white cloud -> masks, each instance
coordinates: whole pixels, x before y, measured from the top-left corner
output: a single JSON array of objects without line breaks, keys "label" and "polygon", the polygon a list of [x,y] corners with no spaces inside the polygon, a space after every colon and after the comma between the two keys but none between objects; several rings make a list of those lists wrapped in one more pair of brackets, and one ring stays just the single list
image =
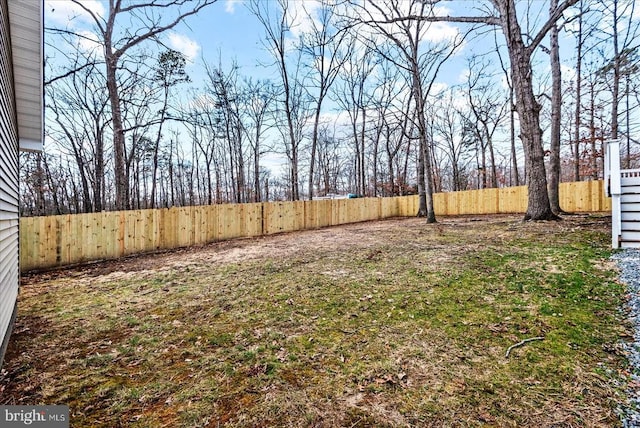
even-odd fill
[{"label": "white cloud", "polygon": [[[83,24],[89,23],[93,23],[93,19],[89,13],[80,6],[68,0],[44,0],[45,20],[53,24],[64,25],[70,27],[75,27],[75,24],[79,22]],[[106,13],[103,3],[98,0],[83,0],[82,5],[99,17],[104,17]]]},{"label": "white cloud", "polygon": [[447,83],[441,82],[434,82],[431,89],[431,95],[434,96],[441,96],[441,95],[444,91],[448,90],[449,86]]},{"label": "white cloud", "polygon": [[[320,123],[325,124],[330,126],[334,129],[338,129],[351,126],[350,118],[348,112],[344,110],[338,111],[329,111],[321,113]],[[312,126],[312,122],[313,121],[309,120],[307,125],[310,127]]]},{"label": "white cloud", "polygon": [[452,41],[459,37],[460,33],[458,28],[448,23],[444,22],[435,22],[431,23],[422,36],[422,40],[426,40],[435,43],[447,41]]},{"label": "white cloud", "polygon": [[467,82],[471,73],[470,69],[468,67],[463,69],[462,69],[459,74],[457,80],[460,84],[461,83]]},{"label": "white cloud", "polygon": [[[426,40],[434,43],[455,40],[460,36],[460,31],[458,27],[451,23],[445,22],[433,22],[427,27],[425,32],[423,35],[422,40]],[[438,6],[433,8],[433,14],[436,16],[448,16],[452,15],[451,10],[445,7]]]},{"label": "white cloud", "polygon": [[169,32],[168,35],[168,45],[173,49],[180,52],[184,55],[186,60],[192,63],[197,57],[201,49],[200,45],[195,41],[184,35],[174,32]]},{"label": "white cloud", "polygon": [[291,33],[296,37],[306,33],[310,33],[313,31],[314,25],[319,27],[321,25],[317,18],[317,12],[322,7],[322,3],[317,0],[298,0],[298,1],[289,2],[288,17]]},{"label": "white cloud", "polygon": [[568,8],[563,14],[567,19],[564,25],[563,29],[564,29],[567,37],[572,37],[578,32],[579,26],[579,21],[577,18],[580,12],[578,8]]},{"label": "white cloud", "polygon": [[77,41],[79,49],[85,52],[90,53],[88,52],[95,53],[101,55],[103,54],[102,45],[98,36],[94,33],[90,31],[86,30],[81,30],[77,32]]},{"label": "white cloud", "polygon": [[461,111],[468,107],[468,101],[467,94],[462,88],[458,87],[456,88],[451,88],[449,94],[453,106],[457,109]]},{"label": "white cloud", "polygon": [[226,0],[225,5],[225,11],[230,14],[236,13],[235,12],[236,5],[242,3],[242,0]]}]

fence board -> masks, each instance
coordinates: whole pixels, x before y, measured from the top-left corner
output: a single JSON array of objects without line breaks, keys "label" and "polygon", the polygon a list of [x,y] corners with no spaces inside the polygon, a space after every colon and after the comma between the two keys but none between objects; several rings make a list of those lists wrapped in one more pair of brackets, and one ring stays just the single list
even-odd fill
[{"label": "fence board", "polygon": [[254,237],[262,235],[262,203],[251,203],[247,204],[244,204],[245,214],[245,221],[244,230],[243,236],[250,237]]},{"label": "fence board", "polygon": [[203,233],[205,237],[204,242],[213,242],[219,240],[218,225],[218,205],[205,206],[206,214],[205,229]]},{"label": "fence board", "polygon": [[[20,262],[22,271],[79,263],[94,260],[118,258],[126,255],[201,244],[240,237],[251,237],[400,216],[410,217],[416,215],[419,204],[418,195],[400,197],[344,199],[180,207],[120,212],[108,212],[42,217],[26,217],[20,219]],[[522,213],[527,209],[527,186],[443,193],[434,194],[434,208],[437,216],[472,214]],[[603,180],[560,184],[560,205],[567,212],[586,212],[607,211],[611,210],[611,200],[604,196]]]}]

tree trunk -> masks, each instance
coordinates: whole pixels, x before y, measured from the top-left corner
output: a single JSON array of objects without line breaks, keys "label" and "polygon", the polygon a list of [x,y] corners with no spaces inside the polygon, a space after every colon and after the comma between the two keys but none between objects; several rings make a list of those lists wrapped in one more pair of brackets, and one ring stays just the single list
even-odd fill
[{"label": "tree trunk", "polygon": [[311,152],[310,157],[309,171],[308,188],[308,196],[309,200],[312,200],[314,191],[313,186],[314,177],[313,177],[316,160],[316,156],[318,139],[318,131],[321,111],[322,101],[322,97],[320,96],[317,101],[316,109],[314,119],[312,138]]},{"label": "tree trunk", "polygon": [[373,192],[371,196],[376,197],[378,196],[378,158],[379,144],[382,131],[382,126],[378,124],[376,132],[375,138],[373,142],[372,153],[372,170],[373,184],[374,182],[373,188]]},{"label": "tree trunk", "polygon": [[492,140],[492,137],[485,125],[485,133],[487,141],[487,146],[488,146],[491,165],[490,186],[492,188],[498,188],[497,177],[497,169],[495,159],[495,153]]},{"label": "tree trunk", "polygon": [[481,183],[480,188],[483,189],[487,188],[487,176],[486,153],[486,144],[482,140],[482,136],[478,135],[481,148],[481,164],[480,168],[481,174]]},{"label": "tree trunk", "polygon": [[156,186],[158,168],[159,148],[162,135],[162,131],[165,120],[165,117],[168,105],[169,87],[166,83],[164,86],[163,99],[163,105],[161,111],[161,115],[153,150],[153,163],[152,167],[150,205],[152,209],[156,207]]},{"label": "tree trunk", "polygon": [[93,194],[93,203],[95,212],[100,212],[104,210],[103,198],[104,192],[104,176],[105,172],[104,159],[104,136],[100,124],[96,122],[95,162],[95,174]]},{"label": "tree trunk", "polygon": [[546,171],[544,161],[544,151],[542,141],[542,132],[539,115],[541,107],[535,98],[533,90],[531,60],[531,50],[524,45],[521,28],[517,19],[515,7],[510,4],[505,4],[500,13],[506,18],[502,20],[503,30],[508,44],[515,99],[520,122],[520,130],[525,156],[526,175],[528,187],[528,205],[524,220],[554,220],[559,219],[551,210],[547,189]]},{"label": "tree trunk", "polygon": [[589,132],[591,147],[591,175],[594,181],[598,179],[597,151],[596,138],[595,117],[596,113],[595,92],[594,86],[592,83],[590,98],[590,117]]},{"label": "tree trunk", "polygon": [[[293,120],[291,105],[291,96],[289,82],[286,73],[286,68],[283,73],[285,104],[285,110],[287,122],[289,142],[291,150],[290,167],[291,193],[291,200],[295,201],[299,200],[298,177],[298,153]],[[283,69],[284,67],[284,57],[281,58]]]},{"label": "tree trunk", "polygon": [[394,168],[393,159],[390,149],[387,143],[387,163],[389,179],[389,190],[382,195],[385,196],[395,196],[395,185]]},{"label": "tree trunk", "polygon": [[253,166],[254,170],[254,202],[261,202],[260,172],[260,153],[258,143],[260,136],[260,128],[258,127],[256,131],[256,148],[254,152]]},{"label": "tree trunk", "polygon": [[36,173],[35,182],[36,192],[35,203],[35,215],[38,216],[42,215],[46,215],[45,199],[44,194],[44,182],[43,178],[44,172],[42,167],[43,153],[39,152],[35,154],[36,160]]},{"label": "tree trunk", "polygon": [[513,175],[513,186],[520,186],[519,179],[517,155],[515,141],[515,116],[514,95],[513,84],[512,82],[510,89],[510,133],[511,152]]},{"label": "tree trunk", "polygon": [[[549,175],[548,192],[550,205],[552,210],[555,214],[559,214],[563,212],[560,206],[559,195],[559,188],[561,168],[560,161],[560,134],[562,98],[561,91],[561,76],[558,35],[559,31],[557,25],[554,24],[550,30],[550,60],[552,79],[551,114],[550,157],[549,166]],[[550,5],[550,14],[557,8],[558,0],[551,0]]]},{"label": "tree trunk", "polygon": [[417,214],[417,217],[427,217],[428,208],[427,208],[425,170],[425,149],[423,145],[422,139],[420,139],[420,143],[418,146],[418,154],[417,177],[417,183],[419,199],[419,206]]},{"label": "tree trunk", "polygon": [[361,158],[360,161],[361,169],[359,178],[361,191],[358,193],[362,196],[368,196],[366,185],[365,148],[366,124],[366,108],[361,102],[362,114],[361,119],[360,142],[361,145],[360,150],[360,154]]},{"label": "tree trunk", "polygon": [[578,15],[578,24],[576,64],[576,100],[574,122],[574,148],[573,146],[574,163],[573,178],[575,182],[580,181],[580,146],[581,104],[581,95],[582,77],[581,73],[582,63],[582,31],[583,17],[582,19],[583,6],[581,1],[580,8],[580,12]]},{"label": "tree trunk", "polygon": [[111,107],[113,130],[114,164],[115,196],[115,206],[116,210],[126,210],[128,207],[127,189],[128,185],[125,164],[125,143],[119,94],[116,76],[117,59],[108,49],[105,55],[107,88]]},{"label": "tree trunk", "polygon": [[613,65],[612,99],[611,118],[611,139],[618,139],[618,108],[619,96],[620,74],[621,63],[620,58],[617,27],[618,21],[618,9],[617,11],[618,0],[613,0],[613,38],[612,36],[614,52]]},{"label": "tree trunk", "polygon": [[[419,139],[420,142],[419,147],[421,160],[423,165],[422,170],[422,177],[418,176],[419,184],[423,184],[424,202],[424,217],[425,215],[428,223],[435,223],[436,221],[433,200],[433,177],[431,155],[427,140],[425,119],[424,114],[424,103],[421,89],[416,95],[416,101],[418,120],[418,130],[420,134]],[[420,85],[415,80],[413,85]],[[423,203],[421,199],[420,208],[422,209]]]},{"label": "tree trunk", "polygon": [[238,195],[237,202],[240,203],[247,202],[246,192],[245,161],[243,153],[242,140],[242,131],[239,129],[240,125],[236,123],[236,141],[237,163],[236,161],[237,169],[237,191]]},{"label": "tree trunk", "polygon": [[425,180],[426,202],[427,213],[426,217],[427,223],[435,223],[436,219],[433,198],[433,181],[433,171],[431,165],[431,151],[426,140],[424,142],[424,152],[425,174]]},{"label": "tree trunk", "polygon": [[62,212],[59,201],[57,191],[54,190],[55,188],[48,163],[46,155],[43,155],[42,158],[44,169],[49,187],[53,190],[51,191],[55,212],[58,215],[62,214]]}]

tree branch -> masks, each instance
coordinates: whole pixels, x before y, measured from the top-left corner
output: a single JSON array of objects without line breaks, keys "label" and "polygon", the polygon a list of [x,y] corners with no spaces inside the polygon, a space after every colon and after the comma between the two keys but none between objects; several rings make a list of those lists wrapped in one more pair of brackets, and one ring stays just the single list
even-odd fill
[{"label": "tree branch", "polygon": [[72,36],[89,41],[96,44],[100,45],[103,43],[102,42],[96,39],[94,39],[83,34],[78,33],[74,31],[63,29],[51,27],[45,27],[44,30],[50,32]]},{"label": "tree branch", "polygon": [[104,20],[100,18],[90,9],[81,2],[78,0],[72,0],[72,2],[82,9],[91,16],[94,21],[102,33],[104,34],[105,30],[104,25],[103,27]]},{"label": "tree branch", "polygon": [[[118,49],[114,52],[114,56],[119,57],[126,51],[132,47],[150,38],[152,38],[161,33],[174,27],[187,17],[195,14],[205,7],[216,2],[218,0],[205,0],[201,3],[198,3],[198,6],[188,12],[180,15],[172,22],[166,25],[151,29],[150,31],[130,40],[123,46]],[[154,1],[149,4],[155,7],[165,7],[164,5],[158,4]]]},{"label": "tree branch", "polygon": [[118,6],[118,12],[129,12],[136,9],[143,9],[148,7],[152,7],[165,8],[175,6],[181,6],[193,0],[173,0],[166,2],[162,2],[157,0],[153,0],[146,3],[133,4],[123,7]]},{"label": "tree branch", "polygon": [[44,82],[44,86],[50,85],[50,84],[74,74],[86,68],[91,66],[95,66],[95,62],[88,62],[90,63],[85,63],[85,64],[69,71],[61,75],[55,77]]},{"label": "tree branch", "polygon": [[476,23],[500,26],[500,21],[498,17],[490,16],[481,16],[477,17],[465,16],[441,16],[433,15],[429,16],[413,15],[408,15],[406,16],[389,18],[385,20],[377,20],[363,21],[364,24],[386,24],[395,23],[412,20],[416,21],[433,22],[469,23]]},{"label": "tree branch", "polygon": [[567,0],[560,5],[559,5],[538,33],[533,39],[532,43],[528,46],[529,52],[533,52],[542,41],[548,32],[557,22],[562,15],[565,10],[577,3],[578,0]]},{"label": "tree branch", "polygon": [[533,337],[531,338],[525,339],[515,344],[510,346],[507,350],[505,355],[505,359],[509,357],[510,353],[514,348],[522,346],[526,344],[527,343],[534,341],[540,341],[546,339],[543,337]]}]

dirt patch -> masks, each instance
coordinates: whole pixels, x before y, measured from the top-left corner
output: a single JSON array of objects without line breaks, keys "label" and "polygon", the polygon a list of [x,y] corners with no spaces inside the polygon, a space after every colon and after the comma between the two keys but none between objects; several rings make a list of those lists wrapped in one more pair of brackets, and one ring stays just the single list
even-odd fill
[{"label": "dirt patch", "polygon": [[[398,237],[404,229],[410,230],[424,223],[424,219],[417,218],[409,219],[402,218],[346,225],[307,231],[290,232],[255,238],[243,238],[180,249],[126,257],[121,259],[95,262],[78,266],[24,274],[22,280],[23,284],[39,283],[43,280],[63,277],[99,277],[101,281],[106,276],[116,272],[116,276],[128,273],[154,273],[160,270],[165,271],[200,263],[222,264],[259,259],[263,257],[285,257],[308,249],[344,251],[353,248],[367,248],[377,245],[380,236]],[[444,228],[459,227],[472,227],[480,222],[494,224],[507,224],[514,228],[519,228],[522,216],[458,216],[439,219],[439,223],[433,226],[436,232],[442,235]]]}]

